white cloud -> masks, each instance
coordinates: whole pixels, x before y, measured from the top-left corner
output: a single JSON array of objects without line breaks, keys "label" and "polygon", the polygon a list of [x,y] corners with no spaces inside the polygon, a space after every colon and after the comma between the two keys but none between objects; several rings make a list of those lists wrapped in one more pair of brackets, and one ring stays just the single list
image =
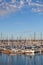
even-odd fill
[{"label": "white cloud", "polygon": [[12,3],[15,3],[16,1],[17,0],[12,0]]},{"label": "white cloud", "polygon": [[34,6],[43,7],[43,5],[38,3],[32,3],[29,5]]},{"label": "white cloud", "polygon": [[0,5],[0,16],[6,14],[13,12],[23,7],[24,3],[25,2],[21,0],[18,4],[18,2],[15,1],[17,0],[11,0],[14,1],[9,3],[5,1],[1,4]]},{"label": "white cloud", "polygon": [[39,13],[43,12],[43,8],[32,8],[32,11],[35,12],[39,12]]},{"label": "white cloud", "polygon": [[[1,0],[0,1],[1,2],[2,2],[1,4],[0,2],[0,17],[2,15],[3,15],[13,12],[14,12],[19,9],[23,8],[25,4],[24,1],[25,0],[20,0],[20,2],[16,1],[17,0],[13,0],[9,3],[5,1],[7,0],[3,0],[3,1],[3,3],[2,1],[2,0]],[[38,7],[34,9],[31,10],[34,12],[42,12],[43,10],[43,4],[38,1],[37,2],[33,2],[33,0],[26,0],[28,3],[27,4],[29,8],[29,6],[34,7]]]},{"label": "white cloud", "polygon": [[29,0],[28,2],[28,6],[31,6],[32,7],[32,11],[35,12],[43,12],[43,5],[41,1],[41,4],[39,0],[38,0],[35,2],[32,1],[34,0]]},{"label": "white cloud", "polygon": [[29,6],[30,5],[31,5],[32,0],[27,0]]}]

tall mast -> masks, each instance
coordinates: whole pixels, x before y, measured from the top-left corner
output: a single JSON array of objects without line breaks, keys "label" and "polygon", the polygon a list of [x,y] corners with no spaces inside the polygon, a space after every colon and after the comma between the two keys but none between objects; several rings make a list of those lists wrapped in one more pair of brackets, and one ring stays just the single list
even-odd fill
[{"label": "tall mast", "polygon": [[42,31],[41,33],[41,46],[42,44]]},{"label": "tall mast", "polygon": [[36,38],[35,37],[36,37],[36,33],[34,32],[34,42]]}]

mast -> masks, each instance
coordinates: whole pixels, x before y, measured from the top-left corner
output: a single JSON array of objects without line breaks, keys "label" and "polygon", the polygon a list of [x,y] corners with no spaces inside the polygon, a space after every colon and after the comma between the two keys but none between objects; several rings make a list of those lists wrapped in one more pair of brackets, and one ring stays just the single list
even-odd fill
[{"label": "mast", "polygon": [[42,44],[42,31],[41,33],[41,46]]}]

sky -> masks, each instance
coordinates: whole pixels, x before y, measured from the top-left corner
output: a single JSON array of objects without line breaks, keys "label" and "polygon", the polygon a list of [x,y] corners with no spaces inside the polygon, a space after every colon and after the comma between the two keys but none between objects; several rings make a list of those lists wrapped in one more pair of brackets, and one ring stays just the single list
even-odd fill
[{"label": "sky", "polygon": [[18,10],[14,12],[12,12],[4,16],[0,16],[0,33],[5,34],[3,35],[8,34],[12,34],[16,36],[20,35],[23,36],[29,36],[29,34],[31,34],[35,32],[38,33],[42,32],[43,34],[43,12],[41,13],[31,11],[31,8],[26,6],[20,10]]}]

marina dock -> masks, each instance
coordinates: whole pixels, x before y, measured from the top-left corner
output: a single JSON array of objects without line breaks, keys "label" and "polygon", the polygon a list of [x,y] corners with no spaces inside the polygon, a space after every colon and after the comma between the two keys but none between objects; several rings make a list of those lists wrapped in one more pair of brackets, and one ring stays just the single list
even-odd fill
[{"label": "marina dock", "polygon": [[9,36],[8,39],[4,39],[2,36],[2,35],[1,33],[0,46],[0,52],[7,54],[13,54],[11,55],[16,54],[21,54],[34,55],[36,53],[41,53],[39,54],[43,53],[43,43],[42,32],[41,35],[40,39],[36,39],[36,35],[34,31],[34,40],[31,36],[31,39],[22,39],[20,36],[20,39],[16,38],[18,39],[13,39],[13,36],[12,39],[9,39]]},{"label": "marina dock", "polygon": [[35,55],[36,53],[41,54],[43,54],[43,49],[23,49],[25,50],[18,49],[14,49],[8,50],[10,49],[4,49],[4,47],[2,51],[2,49],[0,49],[0,53],[8,54],[12,55],[19,54],[31,55]]}]

